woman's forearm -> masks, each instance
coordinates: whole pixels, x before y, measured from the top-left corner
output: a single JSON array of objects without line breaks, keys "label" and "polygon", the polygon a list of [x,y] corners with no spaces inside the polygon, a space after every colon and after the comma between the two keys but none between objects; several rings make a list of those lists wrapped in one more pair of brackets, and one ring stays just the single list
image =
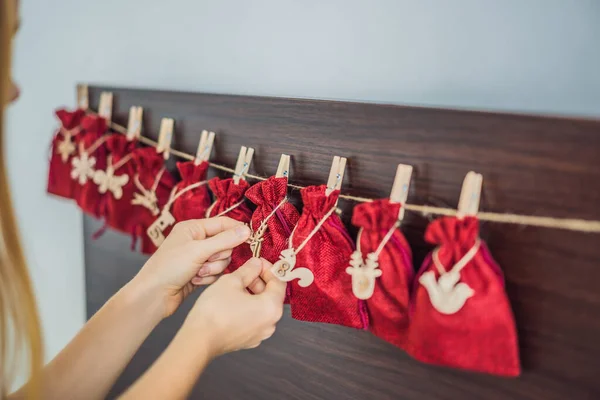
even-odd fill
[{"label": "woman's forearm", "polygon": [[46,398],[93,399],[103,399],[144,340],[164,316],[164,302],[151,291],[139,287],[133,280],[112,297],[86,324],[73,340],[45,367],[43,375],[43,391]]},{"label": "woman's forearm", "polygon": [[211,351],[211,346],[202,333],[191,329],[186,329],[184,325],[167,348],[151,367],[120,398],[122,400],[155,398],[160,399],[186,399],[199,377],[213,357]]}]

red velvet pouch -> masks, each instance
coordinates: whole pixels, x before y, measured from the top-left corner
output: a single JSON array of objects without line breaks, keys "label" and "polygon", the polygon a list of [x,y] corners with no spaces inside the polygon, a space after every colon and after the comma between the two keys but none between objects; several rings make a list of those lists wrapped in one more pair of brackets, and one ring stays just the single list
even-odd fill
[{"label": "red velvet pouch", "polygon": [[[246,197],[258,206],[252,214],[251,227],[255,233],[260,228],[262,223],[268,218],[260,247],[260,256],[272,263],[278,262],[281,251],[288,248],[288,239],[300,216],[294,205],[288,202],[281,203],[286,198],[288,181],[287,177],[278,177],[272,176],[266,180],[256,184],[247,190]],[[275,213],[269,218],[274,209],[276,209]],[[289,302],[289,296],[286,296],[286,302]]]},{"label": "red velvet pouch", "polygon": [[[235,184],[233,178],[222,179],[218,178],[214,178],[209,181],[209,186],[215,197],[215,201],[208,211],[208,217],[213,217],[223,215],[245,223],[249,223],[252,216],[252,212],[244,202],[244,195],[249,186],[245,180],[241,179],[238,184]],[[225,273],[230,273],[236,270],[253,256],[249,244],[244,243],[233,249],[230,265],[225,269]]]},{"label": "red velvet pouch", "polygon": [[[428,242],[440,246],[425,261],[415,281],[416,289],[413,294],[413,309],[406,351],[419,361],[440,365],[498,375],[514,377],[520,375],[520,367],[517,336],[513,313],[505,291],[503,274],[491,256],[487,247],[479,238],[479,222],[474,216],[461,219],[454,217],[443,217],[431,223],[424,236]],[[463,257],[468,261],[462,269],[456,267]],[[445,274],[440,275],[440,267]]]},{"label": "red velvet pouch", "polygon": [[[399,347],[403,348],[406,340],[409,317],[409,308],[410,290],[414,276],[412,261],[412,252],[404,236],[400,230],[395,227],[394,232],[382,248],[377,260],[381,276],[375,279],[375,285],[372,296],[366,300],[369,318],[369,328],[374,334]],[[357,227],[362,229],[360,236],[360,248],[363,260],[367,259],[368,254],[376,252],[390,230],[396,225],[401,205],[397,203],[391,203],[389,198],[361,204],[354,208],[352,223]]]},{"label": "red velvet pouch", "polygon": [[128,140],[126,136],[121,134],[116,133],[109,136],[106,140],[106,147],[109,153],[106,171],[96,171],[94,178],[96,184],[99,185],[99,191],[104,192],[102,200],[103,204],[103,214],[107,225],[121,232],[128,233],[132,232],[134,224],[134,218],[135,214],[131,212],[133,207],[131,203],[134,193],[136,189],[133,180],[135,168],[132,154],[137,145],[137,141],[133,140]]},{"label": "red velvet pouch", "polygon": [[[368,319],[365,301],[356,299],[353,294],[351,278],[345,271],[354,248],[352,240],[338,216],[334,212],[296,255],[296,268],[308,268],[314,274],[314,282],[306,287],[301,287],[297,280],[291,281],[291,311],[294,319],[312,322],[329,323],[364,329],[368,329]],[[328,197],[325,193],[326,185],[306,187],[300,191],[304,205],[303,211],[293,234],[292,245],[295,250],[304,241],[332,208],[336,207],[339,191],[332,192]]]},{"label": "red velvet pouch", "polygon": [[[133,180],[134,184],[134,190],[131,209],[133,221],[131,234],[133,238],[141,239],[141,251],[145,254],[152,254],[157,248],[147,234],[147,230],[157,218],[160,212],[168,200],[170,194],[176,182],[171,173],[165,168],[163,154],[157,153],[155,147],[144,147],[135,149],[132,153],[134,172]],[[135,239],[133,244],[135,247]]]},{"label": "red velvet pouch", "polygon": [[[76,187],[74,191],[74,197],[81,209],[87,214],[99,219],[103,215],[102,196],[93,180],[93,171],[106,169],[106,161],[107,153],[103,137],[107,129],[106,120],[101,117],[93,115],[86,115],[81,122],[81,137],[78,143],[78,151],[72,160],[72,166],[71,177],[76,181]],[[88,175],[84,179],[87,170]]]},{"label": "red velvet pouch", "polygon": [[82,119],[85,115],[85,111],[81,108],[71,112],[64,109],[59,109],[54,112],[61,124],[52,141],[49,165],[47,187],[47,192],[54,195],[70,199],[74,198],[74,188],[76,184],[71,178],[72,162],[73,157],[77,152],[77,143],[80,137],[79,128]]},{"label": "red velvet pouch", "polygon": [[[178,222],[193,219],[200,219],[205,218],[206,211],[211,203],[207,184],[206,184],[184,192],[174,200],[170,211],[174,218]],[[177,167],[182,179],[176,186],[175,193],[179,193],[190,185],[205,181],[209,165],[206,161],[196,165],[194,161],[187,162],[178,162]]]}]

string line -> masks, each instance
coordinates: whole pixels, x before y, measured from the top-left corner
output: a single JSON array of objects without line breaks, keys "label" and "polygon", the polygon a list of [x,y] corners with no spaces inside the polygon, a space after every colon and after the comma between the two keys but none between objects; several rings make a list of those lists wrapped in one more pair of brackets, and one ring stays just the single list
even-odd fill
[{"label": "string line", "polygon": [[[482,221],[542,227],[590,233],[600,233],[600,221],[570,218],[562,218],[504,213],[482,212],[478,212],[477,218]],[[420,213],[426,215],[456,216],[458,210],[433,206],[410,204],[403,204],[404,208],[409,211]],[[363,197],[340,194],[338,198],[359,202],[372,202],[374,199]],[[170,149],[170,153],[175,156],[191,161],[195,161],[195,156],[175,149]],[[222,171],[234,174],[235,169],[211,162],[209,162],[210,167]],[[120,125],[110,121],[108,124],[112,130],[123,134],[127,134],[127,129]],[[138,139],[141,143],[155,147],[159,144],[151,139],[140,135]],[[244,176],[256,180],[263,181],[267,179],[266,177],[245,173]],[[305,187],[288,183],[288,187],[296,189],[302,189]],[[89,108],[87,112],[94,115],[99,115]]]}]

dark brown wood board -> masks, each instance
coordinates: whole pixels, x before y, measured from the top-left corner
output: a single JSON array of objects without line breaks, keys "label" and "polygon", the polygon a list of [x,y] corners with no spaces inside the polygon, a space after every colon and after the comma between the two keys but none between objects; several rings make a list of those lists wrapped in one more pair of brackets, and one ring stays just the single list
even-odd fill
[{"label": "dark brown wood board", "polygon": [[[101,90],[112,90],[115,100],[113,120],[125,126],[130,105],[144,106],[144,135],[156,138],[161,117],[170,117],[176,120],[173,147],[194,154],[203,128],[218,132],[212,161],[233,167],[241,144],[256,148],[251,172],[265,177],[275,173],[281,152],[292,155],[291,183],[302,185],[325,183],[334,154],[350,159],[342,193],[368,197],[388,197],[397,163],[411,164],[415,168],[408,202],[456,207],[463,178],[470,169],[484,174],[482,210],[488,211],[600,220],[600,121],[589,120],[356,103],[124,89],[90,86],[90,106],[96,110]],[[600,235],[496,223],[482,223],[482,236],[506,274],[507,289],[517,321],[523,368],[522,376],[514,380],[424,365],[367,332],[323,324],[311,324],[291,320],[288,309],[275,335],[258,349],[228,355],[214,362],[199,381],[191,397],[210,399],[509,399],[600,399]],[[85,217],[85,255],[88,318],[140,269],[146,257],[129,250],[129,238],[110,231],[95,242],[90,235],[101,223]],[[132,383],[168,344],[194,300],[189,300],[176,315],[162,323],[142,346],[113,389],[112,397]],[[415,253],[415,265],[419,265],[430,248],[422,239],[425,226],[432,217],[408,213],[403,229]],[[348,226],[354,202],[341,200],[345,221]],[[290,191],[298,205],[298,190]]]}]

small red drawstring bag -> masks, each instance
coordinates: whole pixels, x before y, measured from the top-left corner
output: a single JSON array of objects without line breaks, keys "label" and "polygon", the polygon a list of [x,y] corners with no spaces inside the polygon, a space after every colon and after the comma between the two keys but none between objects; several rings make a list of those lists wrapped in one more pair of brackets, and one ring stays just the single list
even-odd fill
[{"label": "small red drawstring bag", "polygon": [[98,190],[102,196],[102,207],[106,225],[121,232],[128,233],[132,232],[135,214],[131,212],[132,207],[131,203],[135,190],[135,186],[133,180],[135,167],[132,154],[137,145],[137,140],[128,140],[126,136],[116,133],[108,136],[106,140],[106,147],[109,154],[107,158],[107,165],[105,170],[97,170],[94,175],[94,181],[98,186]]},{"label": "small red drawstring bag", "polygon": [[76,183],[71,179],[72,159],[77,151],[77,143],[80,136],[80,123],[85,114],[84,109],[78,109],[71,112],[64,109],[59,109],[54,112],[61,124],[52,141],[51,146],[51,152],[49,164],[47,187],[47,192],[54,195],[70,199],[74,199],[74,188]]},{"label": "small red drawstring bag", "polygon": [[107,155],[105,144],[106,137],[105,134],[107,129],[106,120],[102,117],[91,115],[86,115],[81,122],[81,137],[78,143],[78,152],[71,160],[72,165],[71,178],[77,182],[74,192],[74,197],[79,207],[87,214],[96,218],[102,217],[103,213],[102,200],[102,196],[93,180],[93,175],[96,170],[102,170],[106,169]]},{"label": "small red drawstring bag", "polygon": [[[272,263],[277,262],[282,251],[288,247],[288,240],[300,217],[298,210],[292,204],[287,201],[287,192],[288,178],[272,176],[265,180],[254,185],[246,191],[246,197],[258,207],[254,210],[250,224],[253,234],[250,247],[257,246],[256,256],[261,257]],[[289,303],[289,289],[284,302]]]},{"label": "small red drawstring bag", "polygon": [[335,213],[338,198],[340,191],[336,190],[326,195],[327,185],[305,187],[300,191],[304,206],[302,214],[291,237],[291,246],[295,252],[295,269],[306,268],[314,274],[314,281],[306,287],[301,286],[295,279],[291,283],[291,296],[290,301],[293,319],[311,322],[331,323],[361,329],[368,329],[368,317],[364,300],[358,300],[353,296],[351,278],[345,271],[354,248],[353,242],[340,219]]},{"label": "small red drawstring bag", "polygon": [[[222,179],[218,178],[214,178],[209,181],[209,186],[215,197],[215,201],[209,208],[206,213],[206,217],[226,216],[244,223],[249,223],[252,216],[252,212],[244,202],[244,195],[249,186],[245,180],[240,179],[238,184],[235,183],[233,178]],[[230,273],[236,270],[253,256],[248,243],[244,243],[233,249],[230,265],[225,269],[224,273]]]},{"label": "small red drawstring bag", "polygon": [[426,259],[417,276],[416,287],[413,293],[413,308],[406,351],[419,361],[497,375],[513,377],[520,375],[520,367],[517,336],[513,313],[505,291],[503,275],[484,242],[479,239],[479,223],[476,217],[442,217],[430,224],[425,235],[426,242],[439,245]]},{"label": "small red drawstring bag", "polygon": [[153,223],[159,215],[160,211],[167,202],[170,194],[176,182],[174,178],[164,165],[165,161],[163,155],[157,152],[154,147],[145,147],[135,149],[132,153],[134,169],[133,183],[135,188],[131,202],[132,206],[133,221],[131,233],[133,239],[132,248],[134,248],[136,239],[141,239],[141,251],[145,254],[152,254],[157,248],[147,233],[147,230]]},{"label": "small red drawstring bag", "polygon": [[389,198],[361,204],[354,208],[352,223],[360,229],[357,241],[357,251],[353,254],[351,264],[355,268],[349,267],[347,272],[352,274],[353,290],[356,297],[366,299],[369,318],[369,329],[377,336],[399,347],[404,348],[409,320],[409,309],[410,289],[414,276],[411,250],[403,234],[399,229],[399,215],[402,204],[390,202]]},{"label": "small red drawstring bag", "polygon": [[[205,218],[206,211],[211,205],[210,195],[206,184],[199,184],[205,182],[209,165],[206,161],[196,165],[194,161],[188,162],[178,162],[177,167],[182,179],[175,187],[175,193],[182,193],[173,202],[170,211],[174,218],[178,222],[193,219],[200,219]],[[192,185],[199,185],[191,190],[181,192]]]}]

